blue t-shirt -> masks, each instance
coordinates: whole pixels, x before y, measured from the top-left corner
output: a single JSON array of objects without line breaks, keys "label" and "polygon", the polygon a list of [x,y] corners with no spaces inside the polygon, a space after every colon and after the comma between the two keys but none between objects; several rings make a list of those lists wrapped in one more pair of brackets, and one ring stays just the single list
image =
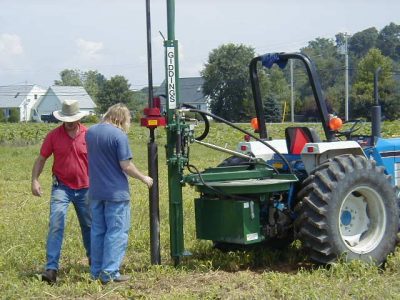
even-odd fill
[{"label": "blue t-shirt", "polygon": [[89,172],[89,197],[94,200],[123,201],[130,200],[130,193],[127,175],[122,170],[120,166],[120,161],[128,160],[132,159],[132,155],[129,144],[127,135],[119,128],[107,123],[100,123],[89,128],[86,135],[86,140],[88,152]]}]

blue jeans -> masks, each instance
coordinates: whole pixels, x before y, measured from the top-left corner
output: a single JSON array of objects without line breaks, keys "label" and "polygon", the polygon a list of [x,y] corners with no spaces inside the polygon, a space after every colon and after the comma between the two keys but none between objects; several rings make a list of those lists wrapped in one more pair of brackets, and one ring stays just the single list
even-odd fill
[{"label": "blue jeans", "polygon": [[47,259],[46,270],[49,269],[58,270],[60,254],[63,240],[66,217],[69,204],[72,202],[74,206],[80,225],[83,239],[83,243],[86,250],[86,254],[89,259],[90,255],[90,234],[91,220],[88,199],[88,189],[86,188],[76,190],[68,187],[59,182],[57,185],[53,185],[52,189],[50,205],[50,214],[49,229],[47,241]]},{"label": "blue jeans", "polygon": [[130,201],[106,201],[90,199],[90,206],[92,218],[91,237],[91,274],[94,279],[99,279],[105,283],[120,276],[119,269],[126,252],[128,238],[128,234],[130,226]]}]

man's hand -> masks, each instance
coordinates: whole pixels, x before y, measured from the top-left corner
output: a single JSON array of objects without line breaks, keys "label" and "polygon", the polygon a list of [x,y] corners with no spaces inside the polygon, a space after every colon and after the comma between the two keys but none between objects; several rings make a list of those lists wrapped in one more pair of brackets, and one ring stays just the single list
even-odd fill
[{"label": "man's hand", "polygon": [[35,196],[41,197],[42,193],[40,184],[38,180],[39,177],[42,171],[45,164],[47,158],[46,158],[41,155],[39,155],[35,161],[32,171],[32,175],[31,188],[32,194]]},{"label": "man's hand", "polygon": [[144,176],[142,180],[144,184],[145,183],[148,187],[149,189],[151,188],[153,184],[153,180],[152,178],[148,176]]},{"label": "man's hand", "polygon": [[31,186],[32,194],[35,196],[41,197],[42,193],[40,184],[38,180],[32,180]]}]

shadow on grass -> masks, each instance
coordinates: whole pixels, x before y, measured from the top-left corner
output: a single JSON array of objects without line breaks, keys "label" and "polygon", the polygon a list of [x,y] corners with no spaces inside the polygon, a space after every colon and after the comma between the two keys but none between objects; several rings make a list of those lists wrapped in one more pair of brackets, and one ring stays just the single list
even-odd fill
[{"label": "shadow on grass", "polygon": [[[67,279],[72,282],[85,282],[90,281],[90,270],[88,264],[83,262],[67,262],[61,264],[61,266],[57,273],[57,280],[58,284],[63,283]],[[42,268],[33,268],[24,270],[20,272],[18,277],[22,280],[42,281],[42,275],[44,271],[44,267]]]},{"label": "shadow on grass", "polygon": [[200,267],[207,268],[213,270],[220,270],[229,272],[233,272],[243,270],[249,270],[260,273],[267,271],[272,271],[286,273],[296,273],[301,270],[313,270],[320,266],[310,262],[306,254],[300,247],[297,240],[288,245],[279,245],[279,247],[272,247],[265,243],[243,246],[244,245],[222,244],[212,244],[208,242],[198,241],[191,250],[192,256],[184,260],[184,266],[191,269],[196,269]]},{"label": "shadow on grass", "polygon": [[41,275],[43,271],[44,270],[32,269],[28,269],[19,273],[19,279],[24,280],[24,279],[33,280],[41,281]]},{"label": "shadow on grass", "polygon": [[[264,243],[244,246],[238,245],[218,245],[219,250],[211,242],[207,241],[195,240],[188,249],[192,255],[181,259],[181,263],[174,268],[174,261],[169,257],[163,260],[159,273],[170,272],[173,268],[178,274],[181,270],[206,272],[211,271],[237,272],[247,270],[260,274],[266,272],[277,272],[289,274],[295,274],[302,270],[312,270],[317,269],[319,265],[311,263],[297,241],[285,246],[280,245],[279,249],[274,248]],[[58,284],[76,282],[90,282],[90,272],[88,264],[85,259],[79,260],[69,260],[65,257],[61,264],[58,274]],[[151,264],[127,253],[121,269],[124,273],[129,274],[133,272],[143,274],[154,271]],[[43,269],[30,269],[20,272],[19,277],[23,280],[36,280],[41,281],[41,276]]]}]

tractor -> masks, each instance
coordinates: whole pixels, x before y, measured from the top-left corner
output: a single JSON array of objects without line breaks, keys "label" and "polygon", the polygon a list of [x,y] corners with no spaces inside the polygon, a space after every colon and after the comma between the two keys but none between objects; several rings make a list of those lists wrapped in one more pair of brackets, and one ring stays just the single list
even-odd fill
[{"label": "tractor", "polygon": [[[234,245],[246,246],[261,243],[277,246],[287,245],[295,239],[299,239],[311,259],[317,263],[328,264],[342,258],[349,261],[356,259],[380,265],[395,248],[399,226],[398,188],[400,177],[400,139],[384,139],[378,134],[368,136],[355,134],[360,127],[360,120],[352,121],[350,129],[340,131],[340,120],[328,112],[314,64],[306,55],[299,53],[273,53],[255,57],[249,64],[251,82],[256,114],[257,136],[215,115],[183,104],[176,107],[167,127],[169,141],[167,145],[167,158],[169,169],[171,244],[171,255],[177,259],[186,254],[183,245],[183,219],[180,189],[185,185],[194,186],[200,195],[195,200],[195,213],[196,235],[198,239],[211,240],[217,248],[222,249]],[[270,68],[275,64],[283,68],[290,59],[299,60],[304,64],[314,96],[325,136],[321,138],[312,127],[288,127],[285,131],[285,139],[273,140],[267,134],[264,110],[259,86],[258,65]],[[247,139],[240,142],[234,151],[204,142],[210,127],[208,117],[213,118],[243,132]],[[217,166],[200,171],[189,163],[189,148],[192,143],[197,143],[232,155]],[[195,126],[187,116],[188,112],[200,114],[204,120],[205,126],[204,132],[197,137],[195,133]],[[189,173],[183,172],[186,167]]]},{"label": "tractor", "polygon": [[[360,260],[378,265],[384,263],[388,255],[395,249],[399,227],[398,191],[400,176],[400,139],[384,139],[380,137],[380,118],[378,113],[374,114],[372,135],[368,136],[356,134],[361,122],[357,119],[348,130],[340,130],[340,120],[329,113],[314,64],[306,55],[299,53],[271,53],[253,58],[249,64],[250,77],[255,107],[258,136],[220,117],[184,104],[179,98],[179,49],[175,34],[175,0],[167,0],[168,37],[164,42],[165,51],[166,99],[165,119],[159,114],[159,110],[150,103],[143,124],[150,128],[149,154],[154,147],[154,128],[166,122],[166,156],[168,172],[169,219],[170,227],[170,253],[176,265],[188,253],[184,246],[183,189],[185,185],[194,186],[199,195],[194,199],[196,234],[197,238],[212,241],[216,247],[234,245],[247,246],[259,243],[284,246],[296,239],[300,240],[313,261],[323,264],[329,264],[340,258],[347,260]],[[260,63],[263,67],[270,68],[275,64],[284,69],[289,59],[299,60],[304,64],[312,90],[325,137],[320,137],[312,127],[288,127],[285,132],[285,139],[273,140],[267,134],[265,116],[259,84],[258,68]],[[210,117],[244,133],[248,137],[232,150],[208,143],[205,140],[210,129]],[[229,157],[216,166],[200,170],[190,163],[190,146],[194,143],[228,153]],[[151,206],[154,217],[152,228],[152,254],[160,243],[156,238],[158,225],[157,197],[152,197]],[[195,133],[197,122],[189,118],[192,113],[199,113],[204,121],[204,131],[200,134]],[[157,153],[153,151],[149,165],[155,165]]]}]

